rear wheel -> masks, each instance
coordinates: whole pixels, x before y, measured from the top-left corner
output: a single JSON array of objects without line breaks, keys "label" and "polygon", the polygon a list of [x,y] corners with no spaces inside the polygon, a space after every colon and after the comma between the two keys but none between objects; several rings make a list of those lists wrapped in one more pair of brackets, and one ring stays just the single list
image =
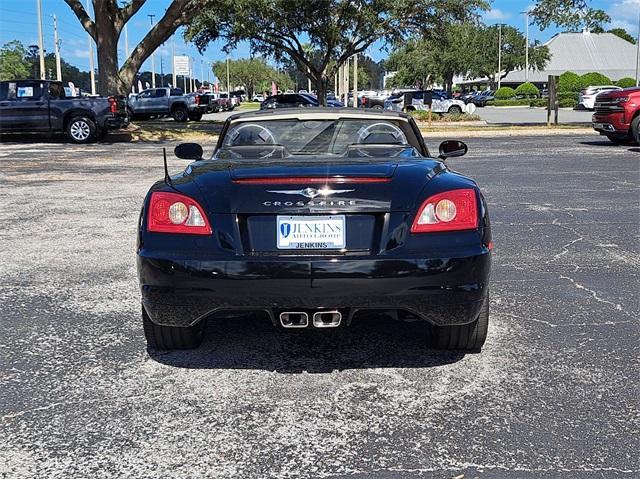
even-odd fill
[{"label": "rear wheel", "polygon": [[632,121],[631,126],[631,130],[634,137],[635,143],[640,146],[640,115],[639,115]]},{"label": "rear wheel", "polygon": [[76,116],[71,119],[67,125],[66,130],[66,134],[71,141],[82,144],[90,142],[91,140],[95,138],[97,129],[95,123],[89,118],[82,116]]},{"label": "rear wheel", "polygon": [[471,352],[479,352],[484,344],[487,336],[489,319],[489,295],[485,299],[480,313],[477,319],[470,323],[463,325],[433,327],[433,341],[435,348],[445,350],[453,350]]},{"label": "rear wheel", "polygon": [[462,110],[460,106],[454,105],[448,109],[448,113],[453,114],[461,114],[462,112]]},{"label": "rear wheel", "polygon": [[190,113],[189,116],[189,120],[194,121],[199,121],[202,119],[203,115],[202,113]]},{"label": "rear wheel", "polygon": [[149,317],[143,306],[142,313],[144,333],[147,343],[148,349],[159,350],[193,349],[198,347],[201,343],[204,336],[205,320],[199,321],[196,325],[189,327],[176,327],[160,325],[155,324]]},{"label": "rear wheel", "polygon": [[173,109],[172,114],[173,119],[177,122],[184,122],[188,121],[188,111],[186,107],[182,106],[178,106]]},{"label": "rear wheel", "polygon": [[382,110],[385,108],[381,105],[377,104],[372,107],[372,108],[378,110]]}]

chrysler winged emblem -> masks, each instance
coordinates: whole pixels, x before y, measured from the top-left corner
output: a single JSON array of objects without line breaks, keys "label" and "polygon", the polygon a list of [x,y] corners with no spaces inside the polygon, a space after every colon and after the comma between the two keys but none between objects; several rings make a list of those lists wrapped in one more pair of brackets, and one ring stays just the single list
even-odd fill
[{"label": "chrysler winged emblem", "polygon": [[330,195],[346,193],[355,191],[354,189],[342,190],[334,190],[329,188],[325,188],[317,189],[308,187],[300,190],[267,190],[267,192],[274,193],[290,195],[301,195],[306,197],[312,199],[318,196],[330,196]]}]

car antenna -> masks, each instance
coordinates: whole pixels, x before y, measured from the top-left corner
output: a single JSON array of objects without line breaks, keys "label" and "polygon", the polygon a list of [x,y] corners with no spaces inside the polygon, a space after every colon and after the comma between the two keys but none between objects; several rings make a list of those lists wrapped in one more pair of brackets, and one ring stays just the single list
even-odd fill
[{"label": "car antenna", "polygon": [[166,147],[163,147],[163,152],[164,172],[165,176],[164,177],[164,181],[167,185],[172,186],[173,186],[171,180],[168,170],[167,159]]}]

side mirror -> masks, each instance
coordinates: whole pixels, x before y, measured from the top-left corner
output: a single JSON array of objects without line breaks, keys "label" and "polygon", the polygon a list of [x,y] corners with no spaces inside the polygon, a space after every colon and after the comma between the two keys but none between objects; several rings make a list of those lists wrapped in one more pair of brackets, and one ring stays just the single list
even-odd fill
[{"label": "side mirror", "polygon": [[464,142],[455,140],[446,140],[441,143],[439,147],[439,157],[443,160],[452,157],[457,157],[465,155],[467,153],[468,149],[467,145]]},{"label": "side mirror", "polygon": [[176,146],[174,150],[175,156],[181,159],[190,160],[201,160],[203,153],[203,148],[199,144],[195,143],[183,143]]}]

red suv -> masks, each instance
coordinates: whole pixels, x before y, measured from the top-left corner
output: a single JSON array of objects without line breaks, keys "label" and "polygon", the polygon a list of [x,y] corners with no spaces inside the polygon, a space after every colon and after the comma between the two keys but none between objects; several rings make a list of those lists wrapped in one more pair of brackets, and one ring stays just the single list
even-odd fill
[{"label": "red suv", "polygon": [[592,118],[592,122],[593,128],[601,134],[606,136],[613,142],[617,144],[629,143],[633,141],[640,144],[640,87],[633,87],[620,90],[607,91],[600,94],[596,97],[595,104],[595,112]]}]

